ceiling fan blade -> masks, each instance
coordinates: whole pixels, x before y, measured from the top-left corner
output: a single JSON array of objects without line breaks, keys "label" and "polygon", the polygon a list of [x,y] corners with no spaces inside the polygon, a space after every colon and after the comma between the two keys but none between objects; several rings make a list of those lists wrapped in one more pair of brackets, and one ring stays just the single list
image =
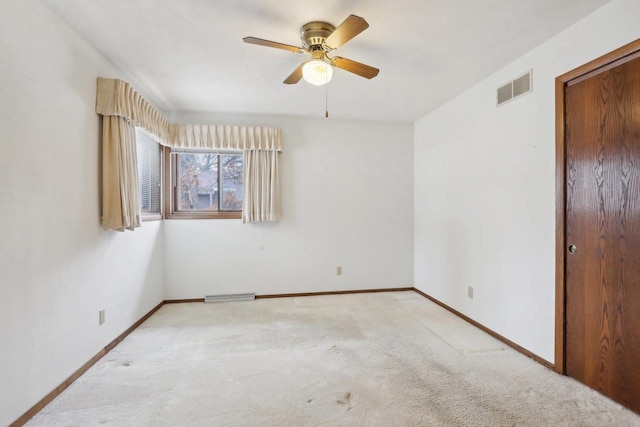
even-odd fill
[{"label": "ceiling fan blade", "polygon": [[369,26],[365,19],[355,15],[350,15],[325,39],[325,45],[333,49],[335,49],[341,46],[368,28]]},{"label": "ceiling fan blade", "polygon": [[283,82],[285,84],[296,84],[301,80],[303,76],[302,69],[304,65],[307,62],[304,62],[298,66]]},{"label": "ceiling fan blade", "polygon": [[366,78],[370,79],[377,76],[379,72],[379,69],[348,59],[340,57],[335,57],[331,59],[331,65],[344,70],[358,75]]},{"label": "ceiling fan blade", "polygon": [[303,48],[267,40],[254,37],[244,37],[243,40],[246,43],[275,48],[289,51],[297,53],[307,53],[307,50]]}]

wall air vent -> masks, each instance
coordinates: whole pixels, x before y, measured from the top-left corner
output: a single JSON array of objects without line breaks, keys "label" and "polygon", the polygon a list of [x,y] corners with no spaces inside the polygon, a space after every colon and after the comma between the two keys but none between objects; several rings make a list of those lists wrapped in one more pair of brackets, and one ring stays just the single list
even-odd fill
[{"label": "wall air vent", "polygon": [[497,90],[497,107],[504,104],[528,93],[532,91],[533,73],[531,69],[525,74],[501,86]]},{"label": "wall air vent", "polygon": [[235,294],[213,295],[209,295],[205,296],[204,303],[218,303],[222,302],[243,301],[255,300],[255,293],[246,293],[244,294]]}]

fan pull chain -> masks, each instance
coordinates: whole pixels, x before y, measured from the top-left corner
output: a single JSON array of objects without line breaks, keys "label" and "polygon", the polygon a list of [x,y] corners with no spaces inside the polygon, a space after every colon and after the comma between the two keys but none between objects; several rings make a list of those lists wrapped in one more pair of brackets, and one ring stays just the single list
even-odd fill
[{"label": "fan pull chain", "polygon": [[[327,118],[329,117],[328,108],[328,83],[326,83],[325,86],[325,118]],[[325,76],[327,73],[327,69],[325,69]]]}]

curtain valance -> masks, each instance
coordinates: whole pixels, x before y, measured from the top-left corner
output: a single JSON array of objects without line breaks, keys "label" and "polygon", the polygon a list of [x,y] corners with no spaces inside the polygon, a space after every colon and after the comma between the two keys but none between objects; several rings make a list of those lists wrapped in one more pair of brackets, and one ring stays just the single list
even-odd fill
[{"label": "curtain valance", "polygon": [[171,125],[171,133],[170,146],[176,148],[206,148],[244,150],[282,151],[280,133],[280,129],[271,127],[259,127],[179,124],[175,124]]},{"label": "curtain valance", "polygon": [[171,123],[157,110],[127,83],[118,79],[112,79],[98,78],[98,84],[96,104],[96,113],[105,116],[119,116],[136,125],[143,128],[163,145],[178,148],[197,148],[282,151],[280,128],[270,127],[227,126],[214,125],[178,124]]}]

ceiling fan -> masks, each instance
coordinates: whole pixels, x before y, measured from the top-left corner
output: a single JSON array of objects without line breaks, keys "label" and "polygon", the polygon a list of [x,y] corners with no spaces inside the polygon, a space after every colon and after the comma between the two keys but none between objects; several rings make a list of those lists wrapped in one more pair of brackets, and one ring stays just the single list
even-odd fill
[{"label": "ceiling fan", "polygon": [[365,19],[355,15],[350,15],[337,27],[322,21],[312,21],[302,26],[300,36],[303,47],[299,47],[258,38],[254,37],[246,37],[242,39],[246,43],[281,49],[297,53],[311,54],[311,60],[303,62],[282,82],[286,84],[296,84],[303,78],[308,82],[315,85],[327,84],[331,79],[333,73],[332,66],[336,67],[366,78],[370,79],[378,75],[379,69],[358,62],[337,56],[329,58],[328,53],[335,50],[362,32],[370,26]]}]

